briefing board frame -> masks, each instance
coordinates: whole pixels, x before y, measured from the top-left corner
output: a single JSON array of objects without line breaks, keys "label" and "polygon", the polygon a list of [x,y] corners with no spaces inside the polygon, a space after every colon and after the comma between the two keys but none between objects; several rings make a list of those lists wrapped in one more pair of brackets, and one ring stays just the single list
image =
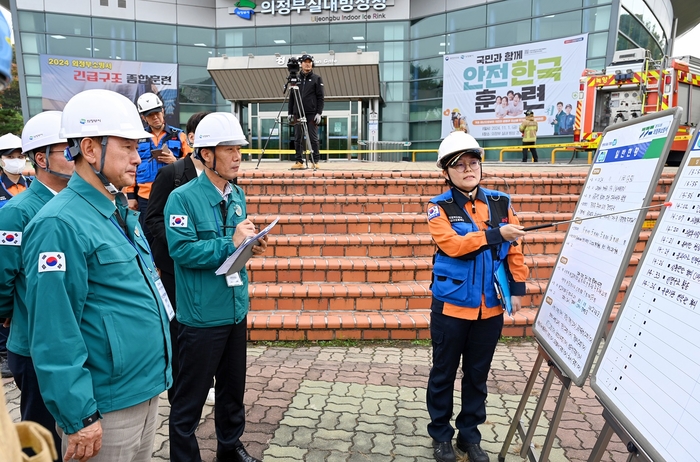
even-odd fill
[{"label": "briefing board frame", "polygon": [[[573,370],[566,358],[562,357],[554,346],[550,344],[544,334],[538,327],[538,321],[544,311],[543,308],[552,284],[552,277],[548,283],[542,299],[542,303],[533,323],[533,332],[538,342],[561,371],[581,388],[588,377],[601,340],[604,334],[629,262],[634,250],[636,240],[642,227],[647,210],[639,210],[631,235],[621,259],[614,281],[599,319],[595,334],[591,338],[588,352],[580,372]],[[651,204],[657,184],[665,165],[674,137],[679,125],[682,108],[673,108],[608,127],[603,131],[601,143],[593,159],[598,159],[600,155],[604,155],[613,146],[605,146],[607,140],[615,136],[619,137],[625,130],[631,130],[636,126],[643,125],[647,127],[654,126],[655,121],[666,118],[671,117],[664,143],[654,171],[651,177],[642,203],[634,207],[647,207]],[[574,219],[579,210],[585,194],[592,182],[592,176],[600,166],[594,160],[581,192],[581,196],[573,214]],[[561,263],[564,252],[573,227],[573,222],[567,231],[552,274],[554,276]]]}]

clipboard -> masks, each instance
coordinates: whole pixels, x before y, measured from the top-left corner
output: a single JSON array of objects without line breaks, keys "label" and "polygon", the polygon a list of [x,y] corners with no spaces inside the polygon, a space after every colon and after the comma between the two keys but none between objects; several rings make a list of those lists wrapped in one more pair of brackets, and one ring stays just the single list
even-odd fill
[{"label": "clipboard", "polygon": [[252,249],[257,240],[267,235],[276,224],[280,218],[279,216],[264,229],[254,236],[246,238],[234,253],[230,255],[222,265],[215,272],[216,275],[229,275],[238,272],[245,267],[246,262],[253,256]]},{"label": "clipboard", "polygon": [[496,291],[503,307],[507,314],[512,318],[512,313],[513,311],[511,299],[511,292],[507,276],[505,269],[505,265],[501,262],[496,270],[494,274],[494,283]]}]

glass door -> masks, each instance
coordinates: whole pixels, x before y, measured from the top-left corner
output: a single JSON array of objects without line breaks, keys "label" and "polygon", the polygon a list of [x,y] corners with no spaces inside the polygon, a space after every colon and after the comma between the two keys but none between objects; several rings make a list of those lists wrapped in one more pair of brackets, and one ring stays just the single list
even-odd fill
[{"label": "glass door", "polygon": [[339,116],[329,115],[322,122],[322,126],[325,123],[327,141],[326,144],[328,150],[337,152],[330,153],[328,159],[349,159],[351,156],[350,151],[350,119],[349,114]]},{"label": "glass door", "polygon": [[284,147],[280,148],[283,129],[280,124],[275,122],[275,118],[278,114],[268,114],[260,112],[258,119],[258,137],[254,140],[254,149],[265,149],[266,152],[262,159],[282,159],[282,155],[278,153],[269,153],[266,151],[284,149]]}]

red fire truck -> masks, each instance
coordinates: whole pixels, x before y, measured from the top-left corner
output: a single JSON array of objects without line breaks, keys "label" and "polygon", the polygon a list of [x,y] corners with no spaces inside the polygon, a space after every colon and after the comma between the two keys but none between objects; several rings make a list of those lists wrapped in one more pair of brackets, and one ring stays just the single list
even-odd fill
[{"label": "red fire truck", "polygon": [[700,59],[688,56],[679,58],[666,58],[664,63],[652,60],[647,51],[642,48],[615,52],[613,62],[602,72],[585,70],[580,80],[580,87],[575,116],[574,139],[592,147],[596,146],[602,132],[606,127],[651,113],[678,106],[683,108],[680,127],[673,144],[668,161],[669,165],[678,165],[687,147],[688,140],[700,121]]}]

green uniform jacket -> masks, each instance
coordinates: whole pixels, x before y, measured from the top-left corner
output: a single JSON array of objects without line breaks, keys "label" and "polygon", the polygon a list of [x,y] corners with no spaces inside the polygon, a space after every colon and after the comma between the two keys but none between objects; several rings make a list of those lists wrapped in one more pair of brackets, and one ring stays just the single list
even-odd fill
[{"label": "green uniform jacket", "polygon": [[167,201],[164,214],[169,251],[175,265],[177,310],[177,321],[191,327],[211,327],[239,323],[245,319],[249,307],[247,271],[241,270],[240,275],[243,285],[229,288],[225,276],[215,276],[215,271],[235,249],[232,238],[236,225],[246,219],[245,197],[243,191],[233,183],[226,210],[226,227],[222,227],[221,194],[204,173],[197,178],[174,190]]},{"label": "green uniform jacket", "polygon": [[23,356],[30,356],[28,333],[28,318],[25,304],[26,282],[22,260],[22,237],[24,229],[30,221],[46,203],[54,197],[53,193],[39,181],[35,180],[25,192],[12,198],[4,207],[0,208],[0,271],[0,318],[11,317],[10,333],[7,343],[7,348],[14,353]]},{"label": "green uniform jacket", "polygon": [[29,321],[30,348],[42,396],[48,409],[65,433],[72,434],[84,427],[83,420],[98,411],[102,414],[130,407],[153,398],[171,386],[169,320],[155,283],[157,274],[136,213],[120,206],[120,210],[125,217],[128,239],[114,216],[115,204],[75,173],[65,188],[41,210],[26,228],[23,245],[23,257],[28,289],[26,299]]}]

